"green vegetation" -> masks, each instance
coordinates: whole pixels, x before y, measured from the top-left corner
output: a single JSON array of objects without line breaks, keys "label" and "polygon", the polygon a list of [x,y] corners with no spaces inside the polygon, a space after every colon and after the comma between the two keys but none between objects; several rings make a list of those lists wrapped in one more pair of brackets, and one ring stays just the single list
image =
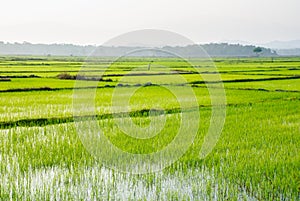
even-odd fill
[{"label": "green vegetation", "polygon": [[[96,46],[88,45],[90,46],[84,46],[68,44],[53,44],[49,45],[45,44],[31,44],[26,42],[24,43],[4,43],[0,41],[0,54],[9,55],[46,55],[51,58],[51,55],[71,56],[87,56],[94,51],[95,56],[116,56],[130,52],[136,49],[137,47],[124,46],[122,47]],[[185,57],[201,57],[205,55],[199,53],[199,47],[205,49],[208,54],[214,56],[229,56],[233,57],[242,56],[253,56],[253,50],[256,46],[250,45],[231,44],[223,43],[209,43],[211,44],[195,45],[197,44],[180,47],[174,47],[166,46],[161,48],[162,50],[169,51],[176,53]],[[277,54],[270,49],[266,48],[261,48],[261,53],[265,56],[277,56]],[[142,56],[146,56],[149,54],[142,54]],[[35,56],[34,60],[39,60]],[[158,54],[157,56],[163,55]]]},{"label": "green vegetation", "polygon": [[259,54],[264,50],[260,47],[257,47],[253,49],[253,52],[257,54],[258,57],[259,55]]},{"label": "green vegetation", "polygon": [[[110,58],[93,58],[83,72],[79,70],[84,63],[84,58],[78,57],[0,57],[0,200],[148,200],[300,200],[300,146],[300,58],[216,58],[215,63],[224,81],[227,103],[227,116],[222,134],[213,152],[203,159],[199,158],[200,149],[209,126],[211,113],[211,102],[208,91],[202,77],[195,73],[194,69],[181,62],[171,58],[152,58],[151,71],[147,70],[149,58],[130,58],[126,61],[116,63],[106,71],[110,63]],[[104,127],[106,135],[110,141],[122,150],[132,153],[151,153],[160,150],[173,140],[180,125],[180,106],[175,97],[161,86],[169,86],[179,93],[185,87],[192,87],[196,96],[201,117],[199,130],[194,142],[180,160],[160,172],[138,175],[123,173],[104,167],[101,161],[96,160],[83,146],[77,134],[73,117],[73,89],[76,75],[82,75],[85,79],[79,80],[86,88],[81,90],[93,90],[97,82],[95,104],[98,123]],[[130,115],[135,124],[144,127],[149,125],[150,108],[164,109],[166,114],[166,124],[159,134],[149,139],[136,139],[125,135],[115,124],[111,108],[112,95],[116,86],[120,93],[114,95],[117,100],[122,100],[129,87],[137,90],[130,100]],[[200,67],[203,74],[208,75],[215,73],[207,65],[207,59],[193,59]],[[131,75],[127,81],[121,79],[129,70],[139,66],[143,66],[139,72]],[[185,83],[173,80],[177,73],[186,79]],[[192,97],[184,94],[186,105],[190,104]],[[162,67],[167,66],[171,68],[170,73]],[[105,72],[103,77],[99,77],[99,72]],[[129,123],[128,117],[121,120]],[[195,119],[190,119],[191,124],[195,123]]]}]

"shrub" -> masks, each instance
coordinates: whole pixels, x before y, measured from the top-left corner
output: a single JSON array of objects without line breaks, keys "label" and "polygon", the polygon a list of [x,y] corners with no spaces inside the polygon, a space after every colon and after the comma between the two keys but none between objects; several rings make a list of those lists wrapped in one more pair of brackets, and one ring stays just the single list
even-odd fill
[{"label": "shrub", "polygon": [[8,78],[7,78],[2,78],[1,77],[0,82],[8,82],[12,80]]},{"label": "shrub", "polygon": [[145,86],[151,86],[153,84],[150,82],[148,82],[143,85]]},{"label": "shrub", "polygon": [[67,73],[62,73],[58,75],[57,74],[57,78],[62,79],[76,79],[76,76],[73,76]]}]

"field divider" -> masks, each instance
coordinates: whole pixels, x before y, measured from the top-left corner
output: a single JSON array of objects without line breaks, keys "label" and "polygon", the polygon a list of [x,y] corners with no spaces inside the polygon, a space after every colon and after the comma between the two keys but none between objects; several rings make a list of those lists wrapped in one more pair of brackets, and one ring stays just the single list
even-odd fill
[{"label": "field divider", "polygon": [[[22,119],[14,121],[4,122],[0,122],[0,129],[5,129],[14,127],[18,126],[25,127],[44,126],[49,125],[67,123],[74,122],[75,117],[76,119],[80,118],[80,121],[85,121],[92,120],[96,119],[94,115],[84,115],[86,116],[64,117],[40,118],[30,119]],[[109,113],[96,115],[97,120],[107,119],[128,117],[128,115],[131,117],[148,117],[150,113],[151,109],[141,109],[143,110],[138,110],[129,112]],[[208,105],[202,105],[197,107],[183,108],[185,109],[179,108],[174,108],[162,110],[157,110],[154,114],[150,114],[153,116],[157,116],[165,114],[175,114],[179,113],[192,112],[196,110],[199,110],[199,108],[209,108],[212,106]]]},{"label": "field divider", "polygon": [[[263,88],[249,88],[233,87],[225,87],[227,86],[223,87],[227,90],[238,90],[253,91],[270,92],[279,92],[296,93],[300,93],[300,91],[298,90],[293,90],[277,89],[271,90]],[[192,87],[197,88],[206,88],[206,86],[193,85]],[[216,86],[215,88],[217,88]]]},{"label": "field divider", "polygon": [[[59,124],[75,122],[74,119],[76,117],[72,117],[58,117],[44,118],[26,119],[22,119],[13,121],[5,122],[0,122],[0,129],[7,129],[19,126],[20,127],[28,127],[43,126]],[[150,113],[150,109],[143,109],[129,112],[111,113],[102,114],[96,115],[97,120],[109,119],[116,118],[123,118],[128,115],[133,118],[138,117],[147,117]],[[212,105],[199,105],[198,107],[182,108],[174,108],[162,110],[158,110],[151,116],[157,116],[165,114],[177,114],[181,113],[192,112],[196,110],[210,109]],[[261,103],[277,101],[299,101],[300,99],[299,97],[292,97],[288,98],[275,98],[267,100],[242,103],[229,103],[225,106],[233,107],[242,106],[247,106]],[[90,115],[86,115],[84,116],[77,116],[76,118],[82,121],[94,120],[96,116]]]},{"label": "field divider", "polygon": [[295,76],[281,77],[260,78],[256,79],[236,79],[230,80],[214,81],[197,81],[189,82],[189,84],[198,84],[213,83],[217,83],[221,82],[226,83],[245,82],[251,82],[262,81],[279,80],[297,79],[300,79],[300,75]]}]

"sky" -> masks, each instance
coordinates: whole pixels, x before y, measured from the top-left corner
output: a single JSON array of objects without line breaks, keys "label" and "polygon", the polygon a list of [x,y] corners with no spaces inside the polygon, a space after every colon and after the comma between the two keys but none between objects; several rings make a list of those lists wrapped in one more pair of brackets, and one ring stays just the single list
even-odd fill
[{"label": "sky", "polygon": [[33,43],[68,43],[84,45],[100,45],[114,37],[127,32],[143,29],[159,29],[171,31],[185,36],[196,43],[203,43],[227,41],[245,41],[253,43],[263,43],[276,40],[286,41],[300,39],[300,0],[186,0],[182,1],[170,0],[69,0],[1,0],[0,25],[0,41],[9,42],[21,42],[25,41]]}]

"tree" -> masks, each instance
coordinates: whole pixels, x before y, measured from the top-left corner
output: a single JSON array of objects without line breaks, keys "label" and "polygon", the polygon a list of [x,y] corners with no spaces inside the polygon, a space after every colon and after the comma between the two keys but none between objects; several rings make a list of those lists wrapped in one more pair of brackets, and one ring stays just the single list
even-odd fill
[{"label": "tree", "polygon": [[253,49],[253,51],[258,57],[259,55],[262,51],[262,48],[261,47],[257,47]]},{"label": "tree", "polygon": [[154,61],[150,61],[148,65],[148,71],[150,71],[151,65]]}]

